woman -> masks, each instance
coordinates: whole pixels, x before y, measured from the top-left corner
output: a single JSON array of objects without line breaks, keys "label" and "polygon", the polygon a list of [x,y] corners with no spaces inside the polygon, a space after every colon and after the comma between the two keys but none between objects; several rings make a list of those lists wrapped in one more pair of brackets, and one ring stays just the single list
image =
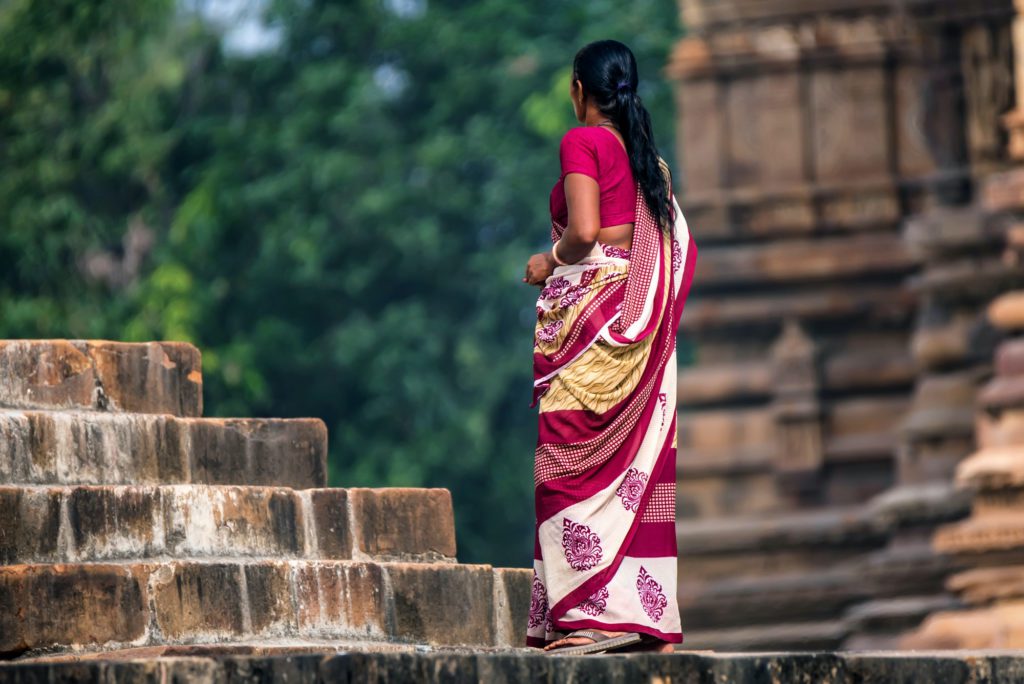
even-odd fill
[{"label": "woman", "polygon": [[566,654],[595,653],[618,649],[668,651],[683,639],[676,597],[675,479],[676,439],[676,335],[683,306],[691,284],[697,251],[671,190],[670,172],[656,150],[648,114],[636,92],[638,79],[634,54],[621,42],[604,40],[585,45],[575,56],[570,91],[577,119],[585,125],[568,130],[560,145],[562,173],[551,194],[552,250],[530,257],[523,281],[543,287],[537,303],[534,356],[534,403],[539,405],[539,432],[535,460],[535,498],[536,518],[534,574],[527,644]]}]

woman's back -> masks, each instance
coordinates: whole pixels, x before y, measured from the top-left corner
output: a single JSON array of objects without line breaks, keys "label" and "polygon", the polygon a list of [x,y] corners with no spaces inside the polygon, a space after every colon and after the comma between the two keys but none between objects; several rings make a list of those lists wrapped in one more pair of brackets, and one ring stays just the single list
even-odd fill
[{"label": "woman's back", "polygon": [[621,245],[628,248],[635,216],[637,188],[624,144],[613,130],[602,125],[574,127],[568,130],[561,140],[559,153],[561,165],[561,174],[551,191],[550,200],[551,219],[563,227],[568,225],[568,210],[564,187],[565,176],[569,173],[580,173],[595,179],[600,189],[600,225],[602,229],[616,227],[611,231],[602,231],[601,241],[610,244],[626,243]]}]

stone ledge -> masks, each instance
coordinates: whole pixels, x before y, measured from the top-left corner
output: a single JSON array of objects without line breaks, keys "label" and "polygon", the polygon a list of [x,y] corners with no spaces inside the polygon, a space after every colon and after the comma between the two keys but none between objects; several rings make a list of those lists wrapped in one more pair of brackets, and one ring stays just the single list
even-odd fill
[{"label": "stone ledge", "polygon": [[832,236],[812,240],[804,239],[780,240],[766,244],[718,246],[703,247],[695,278],[699,278],[703,288],[752,284],[763,287],[767,284],[790,284],[798,282],[827,280],[831,282],[845,278],[859,278],[876,275],[904,274],[912,270],[915,264],[899,236],[888,232]]},{"label": "stone ledge", "polygon": [[82,411],[0,411],[0,482],[11,484],[167,484],[182,483],[264,485],[302,488],[326,486],[327,428],[319,418],[180,418],[164,415],[116,414]]},{"label": "stone ledge", "polygon": [[210,557],[265,557],[323,559],[454,561],[456,549],[451,493],[442,489],[313,489],[296,491],[288,488],[208,485],[130,486],[131,485],[44,487],[0,486],[0,520],[13,521],[0,527],[0,563],[66,563],[167,558],[177,560]]},{"label": "stone ledge", "polygon": [[[486,565],[375,563],[345,561],[179,562],[120,564],[38,565],[0,566],[0,659],[44,653],[94,651],[163,645],[218,644],[265,639],[349,639],[441,645],[508,646],[495,635],[526,635],[525,616],[493,603],[495,581],[529,584],[525,573],[509,576]],[[528,586],[515,589],[517,597],[529,592]]]},{"label": "stone ledge", "polygon": [[679,594],[680,609],[684,618],[684,633],[687,624],[698,629],[727,628],[731,625],[743,624],[766,630],[777,624],[780,614],[793,621],[825,620],[852,604],[870,598],[872,594],[870,584],[861,580],[863,570],[856,564],[847,564],[823,569],[813,575],[802,573],[771,574],[742,577],[729,577],[706,581],[689,581],[681,584]]},{"label": "stone ledge", "polygon": [[677,523],[677,538],[681,557],[730,553],[742,553],[754,550],[774,551],[791,548],[843,547],[849,544],[880,544],[886,537],[885,527],[877,521],[861,506],[723,519],[683,520]]},{"label": "stone ledge", "polygon": [[63,409],[87,409],[99,411],[153,413],[195,417],[202,415],[202,378],[199,350],[190,344],[178,342],[127,343],[103,340],[51,340],[0,340],[0,406],[18,408]]},{"label": "stone ledge", "polygon": [[352,683],[398,681],[496,684],[533,681],[814,682],[825,684],[851,684],[863,682],[938,682],[958,684],[1019,682],[1024,670],[1024,655],[1015,650],[925,651],[902,653],[887,651],[764,652],[744,653],[693,651],[662,655],[645,654],[567,657],[555,657],[528,650],[489,652],[446,649],[428,653],[389,652],[300,653],[274,656],[182,656],[128,660],[96,660],[76,662],[47,662],[0,665],[0,682],[33,683],[74,680],[151,682],[188,681],[223,684],[246,681],[279,681],[300,682],[343,681]]},{"label": "stone ledge", "polygon": [[[898,647],[906,649],[976,649],[982,644],[1011,647],[1021,645],[1024,632],[1024,601],[1017,600],[998,603],[990,606],[963,610],[934,613],[926,617],[918,629],[904,636]],[[976,681],[1024,681],[1024,664],[1018,663],[1011,669],[1014,679],[998,679],[998,670],[988,677],[981,677]]]},{"label": "stone ledge", "polygon": [[682,325],[684,332],[700,334],[712,331],[756,327],[777,330],[780,319],[794,317],[803,320],[823,321],[864,317],[887,319],[898,319],[906,317],[915,310],[916,296],[910,292],[889,287],[866,284],[853,289],[823,282],[784,290],[757,291],[753,288],[740,292],[724,294],[704,291],[692,304],[688,302]]}]

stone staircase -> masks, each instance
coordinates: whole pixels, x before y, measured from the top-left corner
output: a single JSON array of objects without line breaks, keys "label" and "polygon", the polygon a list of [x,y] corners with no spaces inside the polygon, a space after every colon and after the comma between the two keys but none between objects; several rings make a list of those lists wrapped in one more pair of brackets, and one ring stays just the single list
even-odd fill
[{"label": "stone staircase", "polygon": [[452,501],[448,490],[337,488],[326,487],[327,430],[320,419],[203,418],[200,353],[188,344],[61,340],[0,341],[0,660],[23,660],[168,653],[334,650],[356,643],[371,648],[407,644],[495,648],[522,644],[530,592],[531,571],[457,563]]}]

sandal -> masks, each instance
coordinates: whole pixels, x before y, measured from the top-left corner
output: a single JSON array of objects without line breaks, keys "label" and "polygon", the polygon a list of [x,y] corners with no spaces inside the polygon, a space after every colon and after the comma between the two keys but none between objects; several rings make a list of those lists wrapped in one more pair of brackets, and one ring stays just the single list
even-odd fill
[{"label": "sandal", "polygon": [[640,634],[633,632],[613,637],[609,636],[598,631],[585,629],[572,632],[564,637],[565,639],[577,637],[592,639],[594,643],[571,646],[565,646],[552,649],[547,653],[561,655],[574,655],[597,654],[626,647],[641,642]]}]

